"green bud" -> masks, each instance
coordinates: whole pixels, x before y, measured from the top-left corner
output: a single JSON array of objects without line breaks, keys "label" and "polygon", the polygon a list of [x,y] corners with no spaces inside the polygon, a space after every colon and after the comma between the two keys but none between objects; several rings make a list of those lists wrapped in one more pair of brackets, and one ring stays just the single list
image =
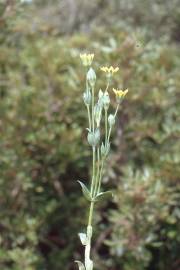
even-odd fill
[{"label": "green bud", "polygon": [[89,144],[93,147],[97,145],[99,143],[100,139],[100,132],[99,128],[97,128],[94,133],[90,131],[89,132],[87,138]]},{"label": "green bud", "polygon": [[93,132],[89,132],[87,137],[88,143],[92,146],[94,146],[94,136]]},{"label": "green bud", "polygon": [[102,115],[102,108],[100,104],[98,103],[97,103],[94,108],[94,116],[97,126],[98,127],[99,127]]},{"label": "green bud", "polygon": [[83,98],[85,105],[90,105],[91,103],[91,93],[89,89],[87,90],[83,93]]},{"label": "green bud", "polygon": [[88,72],[87,73],[87,80],[90,86],[93,87],[94,87],[96,80],[96,74],[94,70],[92,69],[94,68],[90,68]]},{"label": "green bud", "polygon": [[99,142],[100,140],[100,129],[98,128],[97,127],[94,133],[95,141],[96,146]]},{"label": "green bud", "polygon": [[102,98],[104,94],[102,90],[100,88],[98,95],[99,99],[101,99]]},{"label": "green bud", "polygon": [[99,106],[103,107],[103,100],[104,94],[100,88],[98,95],[98,102]]},{"label": "green bud", "polygon": [[101,147],[100,151],[101,149],[101,155],[105,157],[108,155],[110,148],[110,143],[107,143],[107,145],[103,145],[105,144],[102,142]]},{"label": "green bud", "polygon": [[111,114],[108,116],[108,122],[110,127],[112,127],[115,123],[115,116]]},{"label": "green bud", "polygon": [[102,100],[103,104],[105,110],[108,110],[110,102],[110,98],[108,92],[106,91],[103,95],[103,96]]}]

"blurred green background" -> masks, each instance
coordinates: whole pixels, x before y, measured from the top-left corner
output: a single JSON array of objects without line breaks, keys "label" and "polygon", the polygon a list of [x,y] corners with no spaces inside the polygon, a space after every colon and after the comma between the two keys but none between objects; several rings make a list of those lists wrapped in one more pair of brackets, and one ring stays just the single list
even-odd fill
[{"label": "blurred green background", "polygon": [[117,123],[113,136],[112,149],[103,183],[105,189],[109,188],[114,190],[114,198],[98,204],[94,221],[96,229],[93,241],[93,256],[96,262],[95,269],[102,270],[180,270],[180,264],[180,101],[180,51],[179,47],[180,37],[180,0],[110,0],[58,0],[47,0],[21,1],[9,0],[0,2],[0,184],[0,270],[70,270],[77,269],[74,260],[82,257],[83,251],[77,233],[85,228],[87,203],[82,196],[76,180],[81,179],[88,181],[88,174],[91,155],[86,139],[86,119],[82,96],[85,72],[79,60],[79,52],[95,52],[94,68],[97,70],[98,86],[104,87],[104,78],[98,69],[102,65],[109,65],[119,66],[120,70],[113,82],[114,87],[129,87],[129,92],[120,109]]}]

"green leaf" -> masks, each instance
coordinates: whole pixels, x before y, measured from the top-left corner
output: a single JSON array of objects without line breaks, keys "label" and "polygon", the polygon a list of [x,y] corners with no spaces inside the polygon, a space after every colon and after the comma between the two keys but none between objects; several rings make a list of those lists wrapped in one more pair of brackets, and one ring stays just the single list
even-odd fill
[{"label": "green leaf", "polygon": [[164,244],[161,242],[153,242],[155,243],[151,243],[152,248],[153,247],[157,247],[158,248],[162,246]]},{"label": "green leaf", "polygon": [[106,198],[112,197],[113,195],[112,191],[108,191],[104,192],[101,192],[96,195],[95,200],[96,201],[100,201]]},{"label": "green leaf", "polygon": [[85,268],[82,262],[77,260],[75,262],[78,264],[79,270],[85,270]]},{"label": "green leaf", "polygon": [[79,182],[79,183],[81,186],[83,194],[88,201],[92,201],[91,193],[90,192],[86,186],[80,181],[76,181],[78,182]]}]

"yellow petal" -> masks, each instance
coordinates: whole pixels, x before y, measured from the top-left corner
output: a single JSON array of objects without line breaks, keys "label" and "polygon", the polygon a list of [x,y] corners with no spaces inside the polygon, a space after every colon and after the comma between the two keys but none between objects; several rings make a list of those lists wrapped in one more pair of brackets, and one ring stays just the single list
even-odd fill
[{"label": "yellow petal", "polygon": [[123,97],[128,93],[128,89],[127,89],[123,91]]},{"label": "yellow petal", "polygon": [[117,98],[118,95],[118,90],[113,88],[113,92],[114,92]]},{"label": "yellow petal", "polygon": [[100,68],[102,71],[107,72],[107,67],[104,66]]}]

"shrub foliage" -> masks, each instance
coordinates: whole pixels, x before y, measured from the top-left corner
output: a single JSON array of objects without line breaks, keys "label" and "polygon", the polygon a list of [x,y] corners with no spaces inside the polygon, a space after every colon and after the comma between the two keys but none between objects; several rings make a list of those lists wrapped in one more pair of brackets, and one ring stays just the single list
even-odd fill
[{"label": "shrub foliage", "polygon": [[[85,223],[86,214],[84,211],[86,202],[80,197],[79,188],[75,180],[87,178],[87,164],[90,152],[86,150],[86,132],[82,128],[86,122],[84,110],[81,100],[84,75],[79,60],[79,53],[84,50],[91,50],[97,55],[95,64],[97,68],[103,63],[113,63],[120,68],[119,88],[129,86],[129,97],[121,107],[113,145],[113,151],[109,160],[110,167],[103,183],[114,190],[114,198],[106,204],[99,204],[98,210],[100,218],[96,217],[97,224],[103,224],[103,233],[98,237],[94,248],[101,260],[96,259],[98,269],[108,269],[140,270],[144,269],[175,270],[179,269],[180,236],[179,223],[180,216],[179,153],[180,146],[179,137],[179,94],[180,80],[179,76],[180,60],[178,46],[171,41],[167,35],[156,40],[150,37],[146,27],[132,31],[125,24],[111,25],[106,30],[100,26],[88,34],[78,33],[62,37],[55,26],[51,28],[34,28],[29,19],[32,13],[31,5],[25,4],[26,17],[18,4],[9,11],[1,4],[2,19],[1,23],[0,80],[0,131],[1,135],[0,146],[1,150],[0,161],[0,202],[1,206],[0,237],[0,267],[4,270],[16,270],[61,269],[66,265],[65,269],[73,269],[72,258],[77,259],[82,251],[75,234]],[[104,83],[100,81],[99,88]]]}]

